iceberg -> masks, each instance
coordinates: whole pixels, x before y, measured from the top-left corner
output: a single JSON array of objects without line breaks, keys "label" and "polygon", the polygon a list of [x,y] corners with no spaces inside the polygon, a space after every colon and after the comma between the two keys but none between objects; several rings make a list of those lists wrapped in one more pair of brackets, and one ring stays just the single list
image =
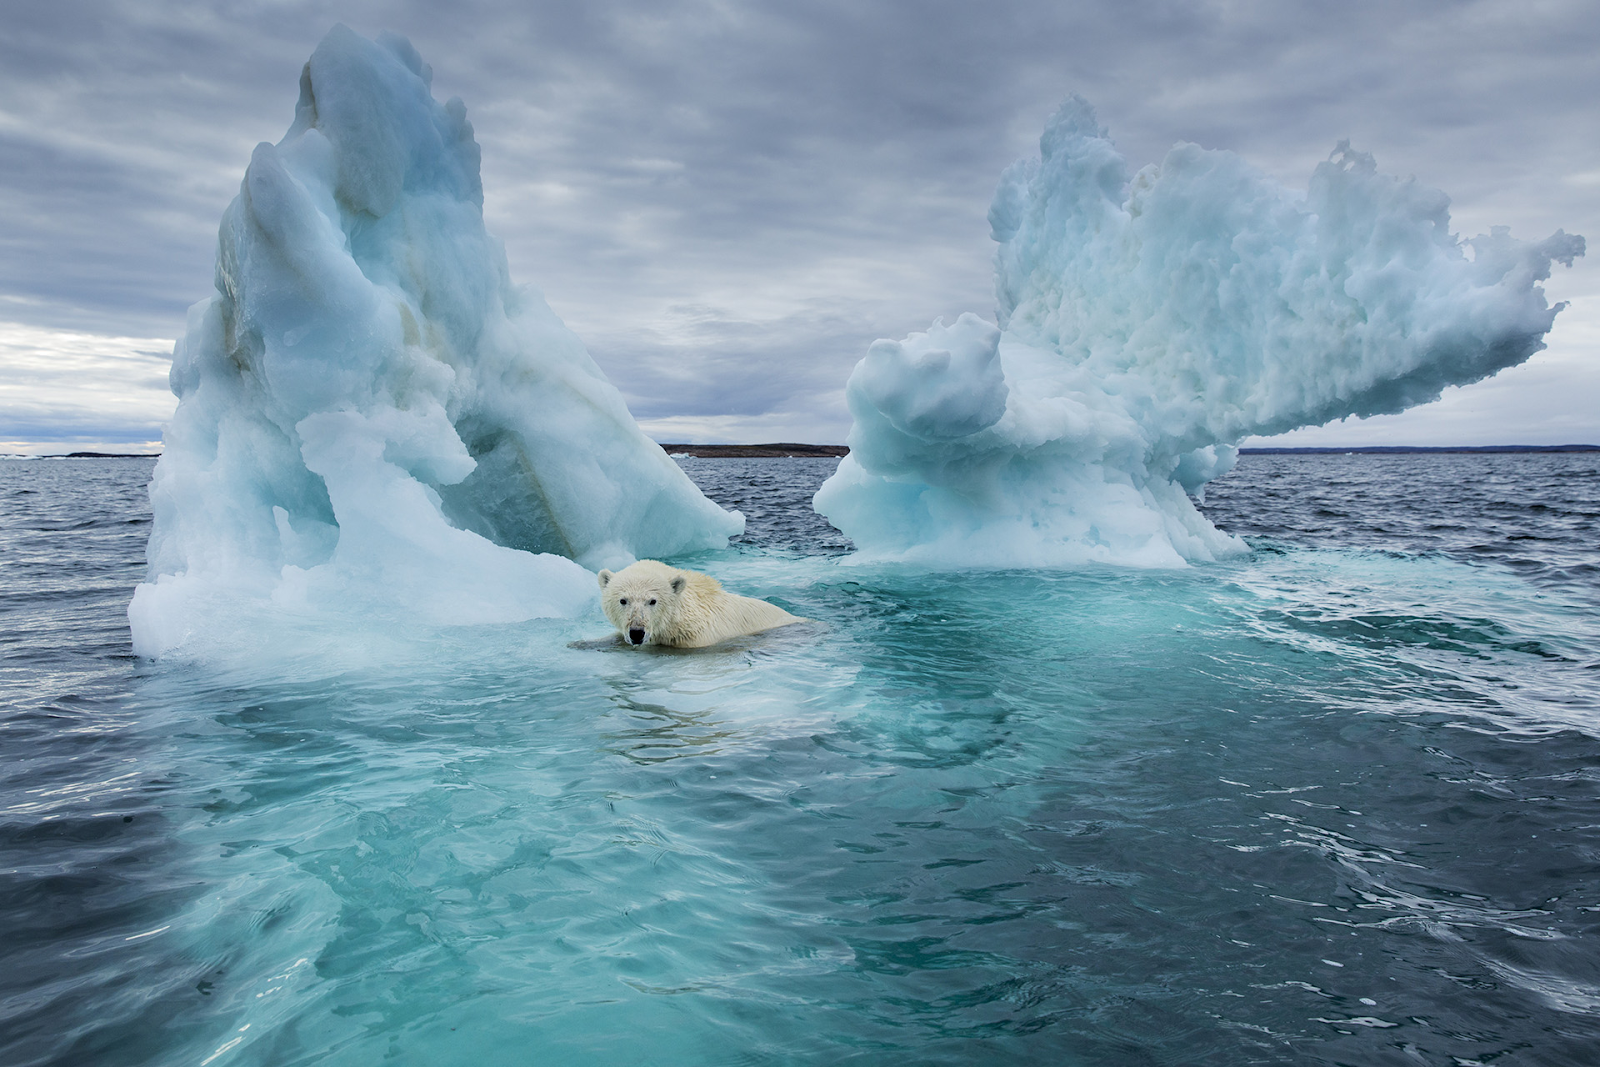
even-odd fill
[{"label": "iceberg", "polygon": [[431,72],[407,40],[387,34],[372,42],[339,25],[325,37],[303,70],[294,122],[281,142],[256,147],[238,195],[221,220],[214,295],[193,306],[173,357],[171,385],[179,400],[150,489],[154,515],[146,577],[128,609],[136,652],[156,655],[263,611],[330,611],[352,617],[404,617],[448,624],[568,616],[594,608],[597,586],[590,569],[724,546],[744,520],[710,502],[637,424],[581,343],[536,293],[511,286],[504,250],[483,227],[479,148],[459,98],[441,106],[431,95]]},{"label": "iceberg", "polygon": [[1048,122],[1038,156],[1006,170],[988,214],[996,251],[997,326],[969,313],[903,340],[874,342],[847,382],[850,454],[816,495],[815,509],[856,543],[859,558],[991,567],[1110,563],[1155,566],[1214,560],[1245,551],[1241,541],[1212,527],[1190,497],[1233,466],[1240,440],[1348,417],[1392,413],[1438,398],[1443,388],[1478,381],[1537,353],[1563,304],[1548,307],[1541,286],[1554,260],[1570,266],[1585,242],[1560,231],[1537,244],[1514,241],[1504,227],[1466,241],[1452,234],[1445,194],[1377,171],[1373,158],[1342,143],[1313,173],[1306,193],[1287,191],[1233,154],[1180,143],[1163,160],[1132,175],[1087,102],[1074,96]]}]

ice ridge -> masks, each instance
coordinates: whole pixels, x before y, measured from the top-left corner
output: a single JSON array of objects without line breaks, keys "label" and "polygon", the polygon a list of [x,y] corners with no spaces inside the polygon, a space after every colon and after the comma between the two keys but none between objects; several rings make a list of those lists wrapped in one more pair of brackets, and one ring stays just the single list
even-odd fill
[{"label": "ice ridge", "polygon": [[1397,412],[1521,362],[1540,349],[1561,305],[1547,306],[1540,282],[1584,252],[1583,238],[1559,232],[1536,244],[1515,241],[1504,227],[1465,241],[1452,234],[1445,194],[1377,171],[1373,158],[1343,143],[1314,171],[1305,194],[1286,190],[1230,152],[1177,144],[1160,163],[1131,174],[1089,105],[1075,96],[1055,114],[1040,140],[1040,154],[1005,171],[989,214],[996,251],[997,328],[970,314],[899,341],[876,341],[847,382],[851,453],[816,496],[816,509],[855,541],[861,556],[960,566],[1028,566],[1109,562],[1155,566],[1216,559],[1243,551],[1242,542],[1212,527],[1189,497],[1232,466],[1240,440],[1349,417]]}]

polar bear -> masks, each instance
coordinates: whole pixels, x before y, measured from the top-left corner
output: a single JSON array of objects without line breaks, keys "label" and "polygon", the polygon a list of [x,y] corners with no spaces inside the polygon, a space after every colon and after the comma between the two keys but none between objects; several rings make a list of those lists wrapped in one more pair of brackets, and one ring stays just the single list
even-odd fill
[{"label": "polar bear", "polygon": [[725,592],[717,580],[701,573],[673,568],[655,560],[641,560],[618,572],[599,571],[603,611],[628,645],[648,644],[678,647],[703,647],[731,638],[805,621],[768,602]]}]

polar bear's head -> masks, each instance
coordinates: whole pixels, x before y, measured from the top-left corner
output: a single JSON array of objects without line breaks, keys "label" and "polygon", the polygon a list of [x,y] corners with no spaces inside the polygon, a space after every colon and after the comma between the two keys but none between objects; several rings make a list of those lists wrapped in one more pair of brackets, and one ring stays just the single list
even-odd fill
[{"label": "polar bear's head", "polygon": [[598,576],[602,592],[602,607],[608,619],[630,645],[660,643],[660,638],[669,632],[676,618],[678,600],[686,585],[686,575],[654,560],[641,560],[616,573],[602,569]]}]

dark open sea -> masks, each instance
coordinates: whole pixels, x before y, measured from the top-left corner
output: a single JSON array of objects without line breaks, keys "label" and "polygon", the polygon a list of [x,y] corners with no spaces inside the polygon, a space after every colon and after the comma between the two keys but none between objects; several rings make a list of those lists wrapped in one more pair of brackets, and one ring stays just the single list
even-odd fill
[{"label": "dark open sea", "polygon": [[1208,490],[1207,513],[1253,546],[1250,558],[1174,571],[925,573],[844,563],[848,545],[808,507],[834,460],[682,460],[706,493],[750,518],[744,543],[685,562],[818,621],[732,646],[690,654],[595,648],[604,620],[358,634],[325,654],[263,640],[258,657],[215,664],[143,662],[130,655],[125,606],[143,571],[149,460],[0,461],[0,1065],[370,1065],[1145,1064],[1600,1064],[1600,454],[1592,454],[1249,456]]}]

